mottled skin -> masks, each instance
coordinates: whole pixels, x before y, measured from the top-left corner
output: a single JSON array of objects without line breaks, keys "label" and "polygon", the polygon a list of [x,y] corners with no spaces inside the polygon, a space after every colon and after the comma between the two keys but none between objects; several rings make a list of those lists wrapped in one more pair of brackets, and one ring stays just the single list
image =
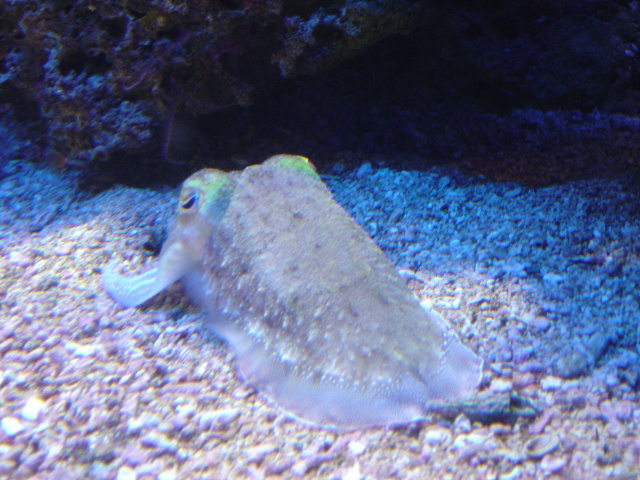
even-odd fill
[{"label": "mottled skin", "polygon": [[357,427],[411,421],[428,413],[433,403],[463,400],[478,386],[483,361],[463,345],[446,321],[435,312],[424,309],[396,273],[394,267],[358,224],[337,204],[306,158],[281,154],[235,175],[207,169],[197,173],[184,182],[176,223],[160,256],[158,268],[134,278],[121,277],[111,268],[105,274],[105,287],[116,300],[128,306],[139,305],[179,278],[186,277],[189,294],[207,307],[212,328],[231,345],[244,378],[284,409],[306,421],[325,426]]}]

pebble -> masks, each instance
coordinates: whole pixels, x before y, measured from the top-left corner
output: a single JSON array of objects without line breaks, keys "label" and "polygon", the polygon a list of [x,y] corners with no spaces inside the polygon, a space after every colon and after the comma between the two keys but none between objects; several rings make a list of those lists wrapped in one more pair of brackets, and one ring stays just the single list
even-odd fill
[{"label": "pebble", "polygon": [[522,468],[519,466],[515,466],[511,471],[504,474],[501,474],[499,477],[500,480],[515,480],[521,477],[521,476],[523,472]]},{"label": "pebble", "polygon": [[507,198],[514,198],[519,196],[522,194],[523,190],[521,187],[517,186],[514,188],[504,193],[504,197]]},{"label": "pebble", "polygon": [[632,422],[634,415],[634,410],[638,411],[635,407],[636,404],[628,400],[621,400],[616,402],[613,410],[617,419],[622,422]]},{"label": "pebble", "polygon": [[497,435],[508,435],[512,433],[513,432],[513,428],[511,425],[499,423],[494,423],[489,426],[489,430],[494,436]]},{"label": "pebble", "polygon": [[127,426],[127,430],[129,434],[135,434],[140,433],[144,429],[150,429],[154,428],[160,424],[160,420],[158,416],[154,414],[144,412],[138,417],[134,417],[129,419]]},{"label": "pebble", "polygon": [[170,470],[165,470],[159,473],[157,480],[178,480],[177,471],[174,469]]},{"label": "pebble", "polygon": [[162,452],[167,453],[174,453],[178,450],[178,446],[176,442],[168,437],[164,434],[154,432],[150,432],[140,439],[140,444],[145,447],[154,448]]},{"label": "pebble", "polygon": [[452,434],[450,430],[443,428],[431,428],[425,432],[424,437],[425,442],[431,446],[435,446],[447,442],[452,438]]},{"label": "pebble", "polygon": [[45,402],[41,398],[37,397],[30,397],[27,401],[23,407],[20,414],[21,417],[26,420],[33,421],[37,420],[45,406]]},{"label": "pebble", "polygon": [[142,464],[148,460],[149,454],[148,450],[144,449],[140,449],[135,447],[131,447],[124,450],[120,457],[128,466],[136,467]]},{"label": "pebble", "polygon": [[19,419],[15,417],[4,417],[0,422],[0,426],[7,436],[12,437],[23,431],[25,427]]},{"label": "pebble", "polygon": [[471,423],[468,417],[463,414],[459,414],[454,421],[453,428],[456,434],[465,433],[469,433],[471,430]]},{"label": "pebble", "polygon": [[456,452],[456,457],[458,461],[468,461],[477,455],[481,451],[485,449],[485,443],[488,440],[489,436],[485,434],[473,433],[458,435],[451,447],[452,451]]},{"label": "pebble", "polygon": [[522,263],[509,261],[508,257],[506,262],[502,267],[502,272],[509,275],[518,277],[522,278],[526,278],[528,275],[526,269],[529,265]]},{"label": "pebble", "polygon": [[549,423],[552,420],[557,417],[557,410],[553,409],[547,409],[540,415],[536,421],[529,426],[529,433],[533,435],[537,435],[543,432],[543,431]]},{"label": "pebble", "polygon": [[367,447],[367,445],[363,442],[358,440],[354,440],[354,441],[349,442],[348,447],[349,451],[355,456],[359,456],[363,454]]},{"label": "pebble", "polygon": [[488,389],[495,393],[505,393],[513,391],[513,385],[511,381],[506,379],[500,378],[496,378],[491,381],[491,383]]},{"label": "pebble", "polygon": [[72,243],[67,242],[67,243],[56,244],[52,249],[52,251],[55,255],[60,256],[66,256],[68,255],[72,252],[75,247]]},{"label": "pebble", "polygon": [[371,163],[365,162],[359,167],[357,171],[357,175],[360,177],[365,177],[371,174],[372,170],[372,166]]},{"label": "pebble", "polygon": [[515,348],[513,354],[513,360],[516,364],[520,364],[531,358],[535,354],[535,350],[533,346],[525,346],[527,347]]},{"label": "pebble", "polygon": [[587,340],[584,345],[586,350],[592,357],[592,362],[596,362],[602,357],[605,352],[611,341],[610,337],[599,332],[596,333]]},{"label": "pebble", "polygon": [[270,464],[266,466],[265,471],[265,475],[280,475],[286,471],[292,468],[295,463],[295,459],[288,457],[287,458],[281,459]]},{"label": "pebble", "polygon": [[189,418],[193,416],[196,412],[197,411],[196,406],[190,403],[184,403],[186,404],[181,404],[176,407],[176,412],[180,415]]},{"label": "pebble", "polygon": [[209,430],[213,428],[225,427],[236,420],[240,414],[240,409],[225,409],[223,410],[217,410],[201,413],[199,420],[199,427],[203,430]]},{"label": "pebble", "polygon": [[487,439],[486,435],[471,433],[457,436],[452,446],[452,450],[458,450],[464,448],[470,445],[482,445]]},{"label": "pebble", "polygon": [[132,469],[126,466],[123,466],[119,468],[117,475],[116,480],[136,480],[137,476],[136,472]]},{"label": "pebble", "polygon": [[543,316],[530,314],[525,314],[520,317],[521,322],[530,327],[538,330],[545,331],[549,329],[552,323],[549,319]]},{"label": "pebble", "polygon": [[591,363],[589,358],[583,353],[576,351],[569,351],[560,356],[554,363],[553,368],[554,373],[558,376],[565,379],[574,378],[583,375],[589,371]]},{"label": "pebble", "polygon": [[65,346],[68,350],[72,351],[74,355],[81,357],[86,357],[94,354],[102,348],[98,345],[92,344],[83,345],[70,342],[66,342]]},{"label": "pebble", "polygon": [[566,457],[559,457],[549,456],[542,459],[539,465],[541,470],[547,474],[555,474],[561,471],[566,466],[567,462]]},{"label": "pebble", "polygon": [[536,460],[541,458],[557,449],[559,445],[559,440],[555,435],[549,434],[540,434],[542,435],[537,435],[528,440],[525,446],[526,453],[529,458]]},{"label": "pebble", "polygon": [[342,476],[342,480],[362,480],[364,477],[361,472],[360,463],[356,463],[348,469]]},{"label": "pebble", "polygon": [[291,468],[291,471],[295,476],[302,477],[306,476],[307,473],[318,468],[324,463],[331,462],[335,457],[335,455],[329,454],[318,454],[295,463]]},{"label": "pebble", "polygon": [[42,451],[38,452],[30,453],[28,457],[24,458],[21,455],[21,460],[24,460],[20,467],[24,467],[27,471],[36,472],[41,466],[47,457],[49,453]]},{"label": "pebble", "polygon": [[541,381],[541,387],[543,391],[554,391],[559,389],[562,387],[563,381],[561,378],[554,376],[545,376]]},{"label": "pebble", "polygon": [[536,377],[531,373],[518,373],[513,376],[513,386],[516,390],[520,390],[534,384]]},{"label": "pebble", "polygon": [[563,281],[563,277],[560,275],[553,273],[545,273],[542,278],[544,282],[555,284],[559,283]]},{"label": "pebble", "polygon": [[609,423],[623,422],[624,423],[631,421],[633,417],[633,405],[627,400],[614,401],[606,400],[600,404],[600,410]]},{"label": "pebble", "polygon": [[19,250],[14,250],[9,253],[8,258],[10,263],[17,266],[22,267],[26,267],[32,264],[34,260],[32,256],[26,254]]},{"label": "pebble", "polygon": [[244,454],[246,458],[248,463],[258,463],[262,462],[265,457],[270,454],[276,451],[277,447],[272,444],[264,444],[247,448],[243,450],[243,454]]}]

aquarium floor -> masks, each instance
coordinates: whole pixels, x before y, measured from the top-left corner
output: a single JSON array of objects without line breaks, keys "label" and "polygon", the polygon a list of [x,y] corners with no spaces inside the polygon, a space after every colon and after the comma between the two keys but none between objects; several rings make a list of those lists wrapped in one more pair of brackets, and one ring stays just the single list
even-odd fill
[{"label": "aquarium floor", "polygon": [[365,163],[358,170],[325,178],[336,197],[388,254],[414,291],[453,324],[467,343],[486,360],[482,390],[517,393],[532,400],[542,411],[536,420],[481,426],[461,417],[451,424],[435,417],[409,425],[339,433],[313,428],[288,417],[237,378],[226,346],[204,330],[202,314],[184,299],[178,285],[140,308],[122,309],[101,288],[100,271],[111,258],[122,258],[135,271],[150,261],[174,208],[176,191],[116,187],[95,195],[79,193],[72,177],[15,160],[7,164],[0,186],[0,477],[44,479],[215,479],[308,478],[355,480],[391,478],[426,479],[638,478],[640,455],[639,357],[637,347],[640,234],[638,185],[619,179],[594,179],[534,188],[464,174],[449,166],[420,172],[379,169]]}]

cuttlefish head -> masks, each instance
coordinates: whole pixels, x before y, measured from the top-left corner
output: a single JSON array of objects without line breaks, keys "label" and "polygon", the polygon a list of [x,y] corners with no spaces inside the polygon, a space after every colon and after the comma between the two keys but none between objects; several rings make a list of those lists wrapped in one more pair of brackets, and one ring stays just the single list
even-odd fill
[{"label": "cuttlefish head", "polygon": [[213,229],[223,218],[231,199],[236,181],[231,175],[216,169],[204,169],[190,176],[184,183],[180,193],[176,218],[172,225],[167,239],[160,253],[157,266],[146,272],[135,276],[124,276],[117,272],[117,262],[110,263],[105,269],[103,276],[104,288],[115,300],[127,307],[140,305],[189,273],[195,272],[201,267],[204,249]]},{"label": "cuttlefish head", "polygon": [[[193,174],[184,182],[180,193],[176,216],[170,228],[168,237],[160,253],[157,266],[140,275],[128,276],[121,275],[117,270],[117,261],[111,262],[105,269],[103,275],[103,284],[106,291],[117,301],[127,307],[139,306],[184,276],[193,277],[198,273],[202,263],[204,250],[213,228],[222,220],[230,203],[237,181],[235,176],[216,169],[203,169]],[[296,171],[317,177],[316,170],[306,157],[291,155],[277,155],[268,159],[265,163],[274,164],[281,168]]]},{"label": "cuttlefish head", "polygon": [[191,262],[200,263],[205,244],[210,236],[212,228],[221,221],[228,207],[235,185],[235,180],[227,173],[214,169],[203,169],[190,176],[183,184],[180,194],[175,220],[161,254],[166,250],[173,249],[174,244],[186,252]]}]

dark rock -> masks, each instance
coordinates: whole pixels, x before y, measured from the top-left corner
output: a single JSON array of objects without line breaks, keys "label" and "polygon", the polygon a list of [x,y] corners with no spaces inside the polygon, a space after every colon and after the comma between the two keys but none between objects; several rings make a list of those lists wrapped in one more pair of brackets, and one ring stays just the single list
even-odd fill
[{"label": "dark rock", "polygon": [[59,166],[83,166],[108,163],[121,156],[154,155],[169,163],[179,163],[187,156],[193,156],[197,145],[191,118],[231,106],[252,104],[255,91],[301,74],[316,74],[329,68],[391,34],[407,33],[422,22],[430,2],[399,0],[391,2],[332,2],[330,9],[320,1],[302,2],[281,0],[213,2],[201,0],[163,1],[137,0],[122,2],[94,2],[83,0],[71,3],[52,0],[27,0],[22,2],[3,2],[0,6],[0,35],[3,40],[0,49],[0,101],[16,102],[24,115],[26,109],[44,125],[46,155]]},{"label": "dark rock", "polygon": [[626,369],[621,369],[617,371],[617,375],[620,381],[627,383],[631,388],[637,388],[640,384],[640,368],[633,366]]},{"label": "dark rock", "polygon": [[591,364],[589,358],[581,352],[571,350],[561,354],[553,366],[554,373],[561,378],[572,378],[580,376],[588,372]]},{"label": "dark rock", "polygon": [[602,356],[603,356],[611,341],[610,337],[601,333],[596,333],[589,338],[585,343],[586,350],[588,351],[592,358],[592,363],[598,362]]}]

